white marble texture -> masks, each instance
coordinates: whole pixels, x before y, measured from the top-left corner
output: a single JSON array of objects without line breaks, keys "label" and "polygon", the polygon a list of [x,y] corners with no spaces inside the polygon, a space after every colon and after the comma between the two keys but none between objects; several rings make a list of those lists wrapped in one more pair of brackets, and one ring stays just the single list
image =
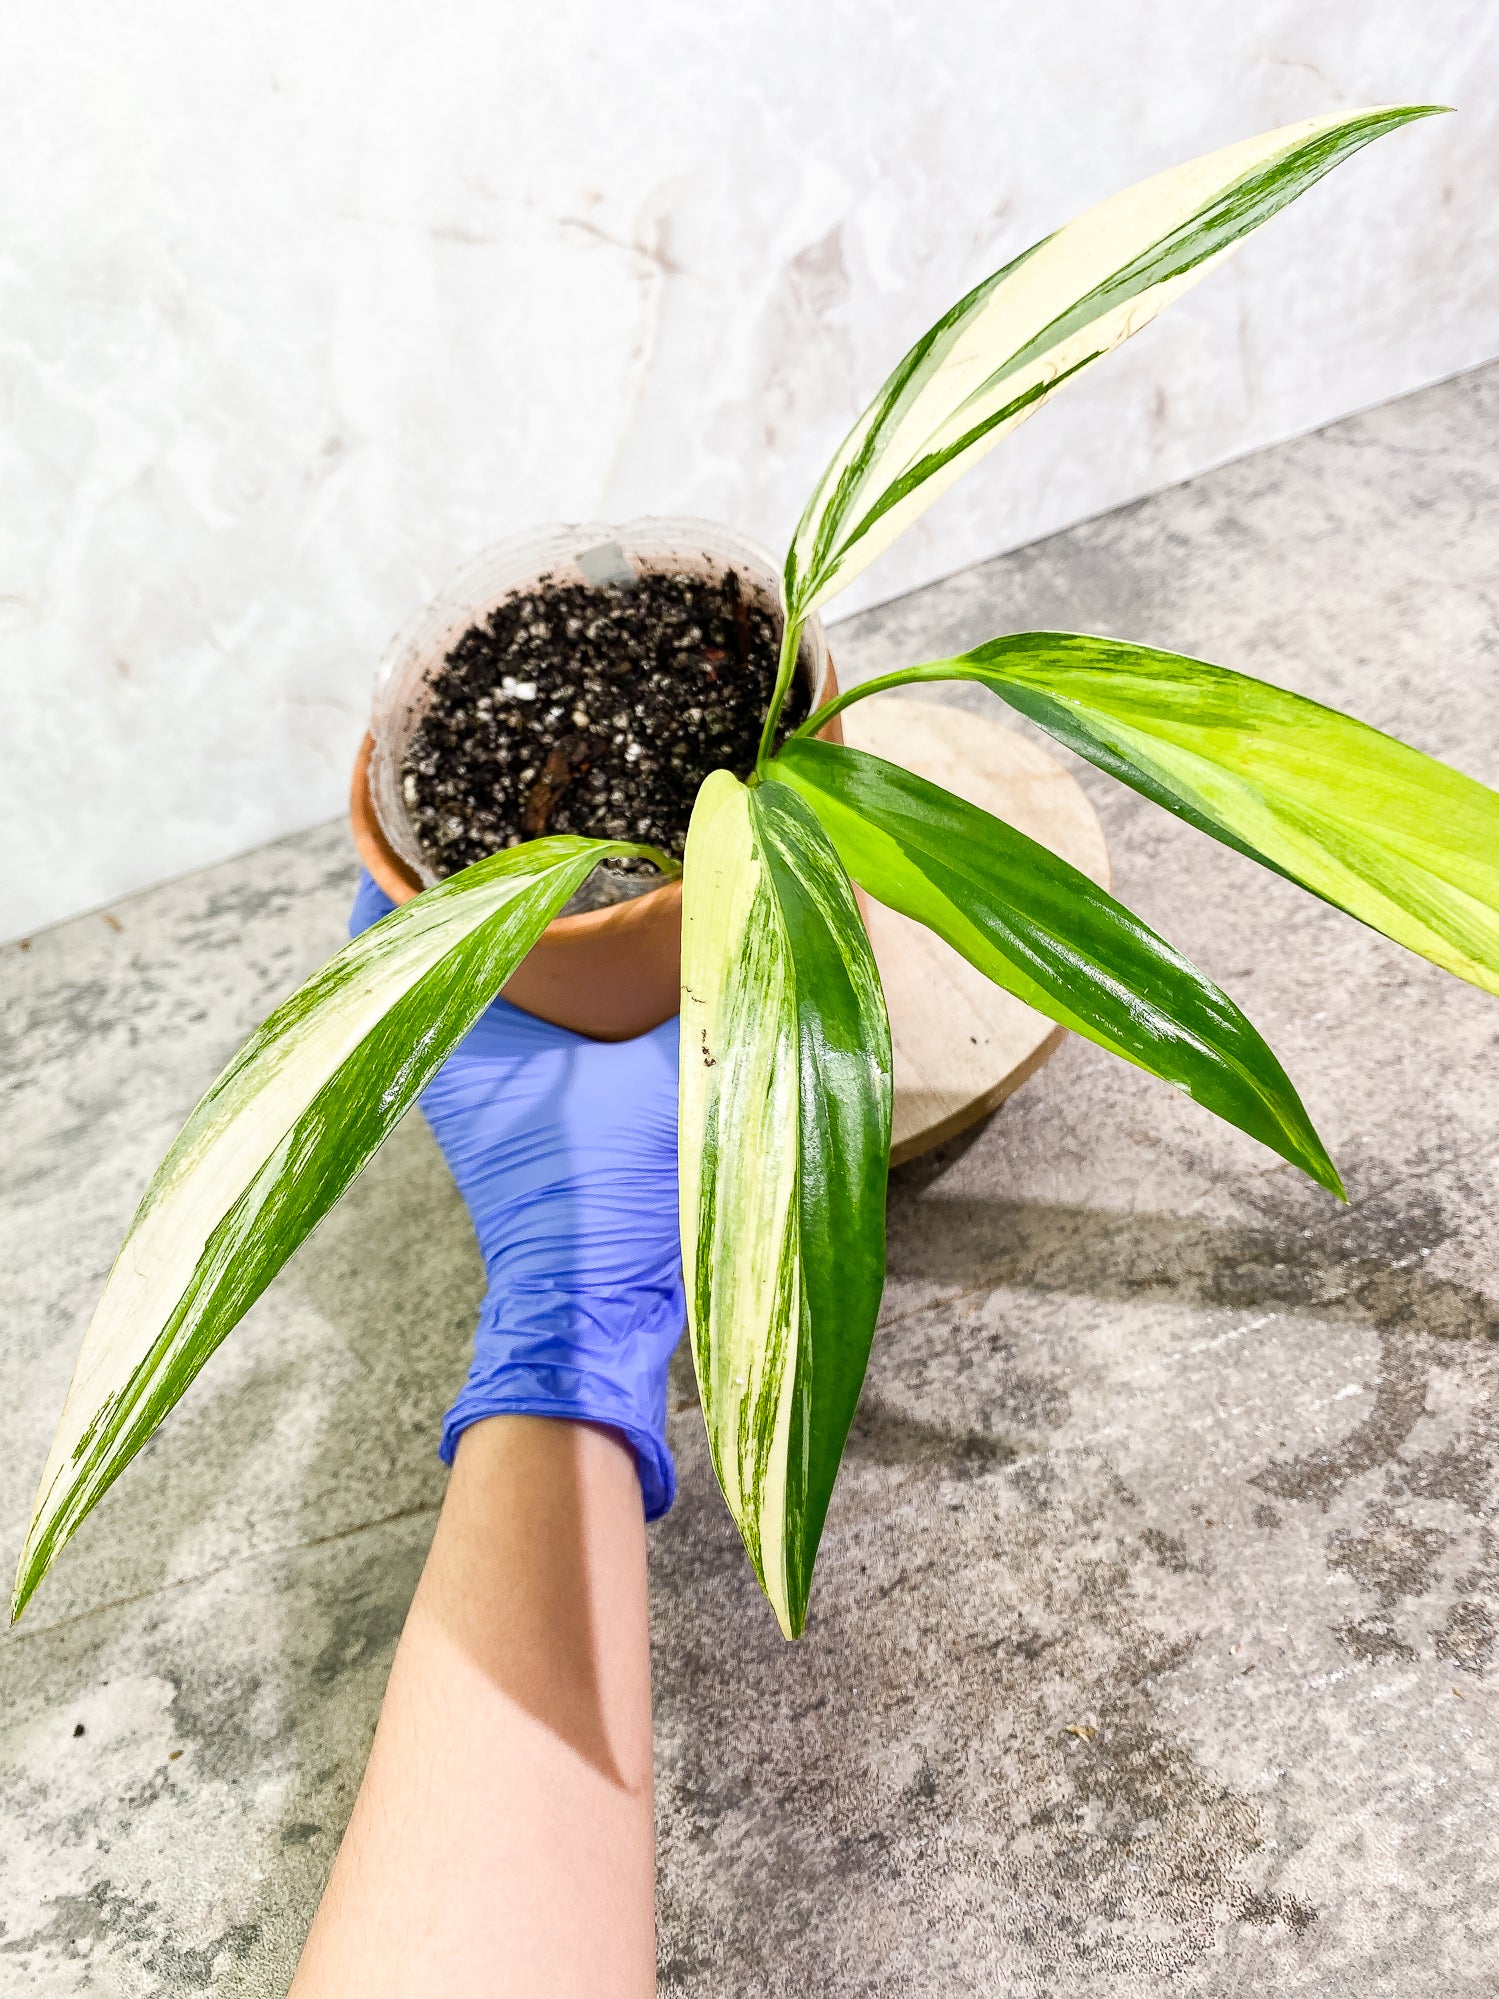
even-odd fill
[{"label": "white marble texture", "polygon": [[1316,110],[1404,96],[1454,102],[1462,115],[1394,136],[1344,169],[1164,320],[1003,448],[849,595],[850,609],[1499,352],[1499,16],[1478,0],[1155,0],[1052,0],[1046,8],[853,0],[741,0],[738,6],[431,0],[11,1],[0,20],[0,611],[2,935],[15,935],[336,813],[362,723],[371,666],[391,628],[476,546],[538,520],[696,511],[780,545],[823,458],[896,355],[963,287],[1087,203],[1178,158]]}]

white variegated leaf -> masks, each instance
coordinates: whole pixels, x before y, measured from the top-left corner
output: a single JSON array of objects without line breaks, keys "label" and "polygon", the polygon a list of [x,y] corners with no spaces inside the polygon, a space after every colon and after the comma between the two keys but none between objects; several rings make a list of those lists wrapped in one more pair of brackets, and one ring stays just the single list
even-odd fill
[{"label": "white variegated leaf", "polygon": [[748,790],[725,771],[707,779],[694,809],[684,868],[680,1099],[679,1191],[688,1318],[715,1470],[758,1577],[785,1626],[788,1586],[784,1517],[799,1328],[797,1090],[793,974],[771,902],[751,821]]},{"label": "white variegated leaf", "polygon": [[348,1185],[551,920],[601,859],[640,850],[630,844],[556,837],[514,848],[468,869],[393,912],[351,942],[267,1020],[199,1103],[150,1183],[90,1322],[40,1484],[17,1577],[11,1617],[18,1615],[63,1543],[187,1387],[211,1353]]},{"label": "white variegated leaf", "polygon": [[890,1046],[882,993],[851,889],[830,842],[808,807],[783,784],[746,785],[718,771],[703,786],[692,820],[685,862],[679,1164],[684,1269],[694,1356],[715,1469],[757,1575],[788,1638],[800,1632],[827,1505],[863,1377],[883,1280],[885,1183],[890,1131]]},{"label": "white variegated leaf", "polygon": [[836,452],[802,516],[787,557],[784,588],[790,617],[799,622],[849,583],[960,475],[1069,379],[1138,331],[1249,234],[1361,146],[1438,106],[1390,106],[1307,120],[1219,150],[1153,177],[1101,203],[1024,253],[965,296],[910,350]]},{"label": "white variegated leaf", "polygon": [[[1499,994],[1499,793],[1366,724],[1282,688],[1184,655],[1083,633],[1033,632],[999,636],[963,654],[883,675],[837,697],[826,716],[883,690],[947,680],[976,681],[1092,763],[1206,833],[1278,872],[1464,980]],[[796,766],[800,743],[781,752],[781,762]]]}]

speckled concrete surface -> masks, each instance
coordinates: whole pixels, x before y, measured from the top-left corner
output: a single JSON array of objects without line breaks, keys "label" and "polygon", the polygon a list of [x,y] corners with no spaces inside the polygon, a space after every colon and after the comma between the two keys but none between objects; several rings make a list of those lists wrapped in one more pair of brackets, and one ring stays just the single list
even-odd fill
[{"label": "speckled concrete surface", "polygon": [[[887,1302],[858,1428],[830,1521],[807,1640],[783,1647],[712,1486],[687,1373],[678,1375],[679,1508],[654,1534],[662,1991],[673,1995],[1192,1994],[1474,1995],[1499,1991],[1499,1507],[1498,1007],[1086,773],[1114,848],[1118,890],[1234,992],[1284,1057],[1349,1180],[1346,1210],[1173,1094],[1074,1041],[978,1135],[896,1175]],[[442,1486],[433,1444],[479,1293],[479,1264],[434,1149],[417,1121],[403,1128],[91,1520],[0,1657],[0,1991],[33,1995],[281,1992],[345,1817]],[[836,634],[840,666],[857,675],[1022,625],[1104,629],[1202,653],[1315,693],[1499,781],[1495,553],[1499,543],[1499,369],[1488,369],[1201,479],[855,621]],[[354,870],[336,826],[82,919],[0,956],[7,1143],[0,1154],[1,1398],[12,1414],[0,1509],[12,1551],[84,1318],[145,1176],[194,1096],[266,1007],[337,942]]]}]

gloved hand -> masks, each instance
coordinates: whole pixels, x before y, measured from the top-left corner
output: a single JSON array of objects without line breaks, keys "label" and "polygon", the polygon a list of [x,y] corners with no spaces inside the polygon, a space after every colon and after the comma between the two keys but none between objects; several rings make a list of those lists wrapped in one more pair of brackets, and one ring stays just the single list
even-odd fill
[{"label": "gloved hand", "polygon": [[[625,1043],[594,1042],[495,1000],[418,1100],[472,1216],[488,1277],[469,1376],[445,1421],[439,1453],[450,1465],[462,1430],[485,1417],[505,1413],[554,1416],[604,1425],[622,1434],[635,1452],[647,1519],[665,1514],[675,1495],[675,1470],[665,1437],[667,1368],[685,1321],[677,1209],[677,1021]],[[348,927],[354,936],[395,907],[366,872],[359,887]]]}]

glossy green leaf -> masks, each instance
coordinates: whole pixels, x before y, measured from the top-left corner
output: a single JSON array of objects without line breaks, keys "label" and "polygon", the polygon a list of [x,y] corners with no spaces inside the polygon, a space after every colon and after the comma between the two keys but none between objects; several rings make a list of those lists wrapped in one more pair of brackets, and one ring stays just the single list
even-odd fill
[{"label": "glossy green leaf", "polygon": [[1341,1195],[1340,1181],[1293,1087],[1273,1053],[1234,1002],[1152,930],[1081,872],[1004,822],[903,769],[863,752],[807,739],[793,739],[770,768],[810,802],[851,876],[877,900],[926,924],[994,981],[1039,1011],[1180,1089]]},{"label": "glossy green leaf", "polygon": [[1176,654],[1108,639],[1065,633],[1028,633],[999,638],[957,657],[882,677],[852,692],[854,700],[886,687],[928,680],[975,679],[1085,758],[1176,814],[1470,983],[1499,993],[1499,793],[1399,741],[1332,709],[1259,680]]},{"label": "glossy green leaf", "polygon": [[848,584],[982,454],[1042,405],[1058,387],[1138,331],[1253,231],[1369,141],[1443,106],[1380,106],[1303,121],[1227,147],[1148,179],[1094,207],[993,274],[954,306],[909,351],[837,450],[803,513],[787,557],[783,590],[795,623]]},{"label": "glossy green leaf", "polygon": [[884,1279],[884,1206],[891,1119],[890,1044],[882,991],[851,888],[825,833],[796,792],[774,782],[748,788],[722,770],[703,785],[691,820],[684,875],[679,1168],[684,1268],[693,1350],[714,1467],[754,1568],[787,1637],[799,1635],[827,1506],[864,1374]]},{"label": "glossy green leaf", "polygon": [[265,1022],[196,1107],[147,1189],[88,1328],[38,1492],[16,1582],[11,1617],[17,1617],[64,1542],[186,1389],[209,1356],[346,1188],[554,916],[602,858],[644,851],[630,843],[556,837],[519,846],[483,861],[395,910],[344,948]]}]

